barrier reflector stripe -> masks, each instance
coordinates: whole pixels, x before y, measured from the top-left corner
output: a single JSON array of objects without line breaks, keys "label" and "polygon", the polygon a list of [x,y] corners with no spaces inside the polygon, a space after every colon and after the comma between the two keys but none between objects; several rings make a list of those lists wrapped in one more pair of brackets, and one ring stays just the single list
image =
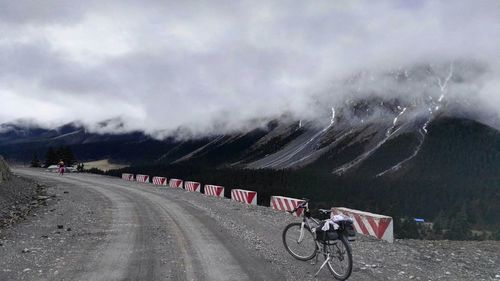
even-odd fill
[{"label": "barrier reflector stripe", "polygon": [[270,203],[272,208],[274,209],[278,209],[277,204],[276,206],[276,201],[271,199]]},{"label": "barrier reflector stripe", "polygon": [[168,184],[167,178],[166,177],[162,177],[154,176],[152,179],[153,184],[156,185],[167,186]]},{"label": "barrier reflector stripe", "polygon": [[205,185],[204,188],[204,194],[210,196],[220,197],[224,197],[224,187],[215,185]]},{"label": "barrier reflector stripe", "polygon": [[288,210],[291,210],[292,208],[291,209],[288,203],[289,201],[288,200],[284,200],[284,205],[287,205],[284,207]]},{"label": "barrier reflector stripe", "polygon": [[[304,201],[304,200],[294,198],[279,196],[272,196],[271,199],[270,205],[273,209],[281,211],[291,211]],[[303,209],[298,209],[293,215],[298,217],[302,215],[303,211]]]},{"label": "barrier reflector stripe", "polygon": [[387,231],[390,226],[391,230],[390,231],[392,232],[393,225],[393,221],[392,218],[388,219],[389,218],[381,218],[379,222],[379,226],[377,234],[378,237],[384,237],[384,236],[387,232]]},{"label": "barrier reflector stripe", "polygon": [[170,187],[173,188],[183,188],[183,181],[179,179],[170,179],[169,184]]},{"label": "barrier reflector stripe", "polygon": [[193,192],[201,192],[201,184],[199,182],[187,181],[184,184],[185,191],[186,190]]},{"label": "barrier reflector stripe", "polygon": [[242,202],[246,204],[253,205],[257,205],[257,192],[253,191],[238,189],[234,189],[232,190],[231,191],[231,199],[235,201]]},{"label": "barrier reflector stripe", "polygon": [[333,207],[332,210],[332,216],[338,214],[342,214],[351,217],[354,221],[354,227],[356,231],[361,234],[371,236],[393,243],[394,239],[393,232],[393,221],[392,217],[375,214],[352,209],[345,208],[341,207]]},{"label": "barrier reflector stripe", "polygon": [[129,181],[134,181],[134,175],[132,174],[126,173],[122,173],[122,179]]},{"label": "barrier reflector stripe", "polygon": [[368,235],[374,236],[374,235],[373,231],[371,234],[370,232],[366,226],[364,220],[363,222],[363,218],[359,216],[360,215],[354,213],[353,215],[355,220],[358,221],[358,226],[360,230],[360,234],[361,233]]},{"label": "barrier reflector stripe", "polygon": [[149,183],[149,176],[147,175],[137,174],[136,177],[136,181],[139,182],[145,183]]}]

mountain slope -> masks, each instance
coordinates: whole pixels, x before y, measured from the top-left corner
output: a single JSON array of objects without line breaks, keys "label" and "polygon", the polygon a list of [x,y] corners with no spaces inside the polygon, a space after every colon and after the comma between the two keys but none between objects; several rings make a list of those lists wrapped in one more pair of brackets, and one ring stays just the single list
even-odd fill
[{"label": "mountain slope", "polygon": [[[245,133],[190,140],[156,140],[141,133],[134,133],[114,135],[102,135],[86,132],[83,128],[69,125],[57,130],[45,130],[38,128],[15,128],[0,133],[0,152],[11,161],[28,162],[36,151],[41,158],[48,147],[70,145],[78,158],[83,161],[105,159],[138,165],[159,163],[164,164],[181,164],[217,167],[229,167],[255,169],[274,169],[311,167],[340,176],[351,173],[372,177],[390,176],[409,166],[416,168],[419,174],[428,176],[437,171],[447,169],[447,175],[457,175],[480,169],[479,173],[490,175],[496,171],[498,156],[498,131],[492,128],[472,120],[442,116],[434,119],[405,119],[401,112],[371,122],[346,120],[342,116],[332,117],[329,123],[322,127],[310,122],[299,125],[299,122],[271,122],[268,127]],[[449,165],[455,167],[451,171]]]},{"label": "mountain slope", "polygon": [[[405,118],[402,107],[395,112],[371,120],[362,115],[356,119],[347,119],[339,114],[322,125],[310,122],[278,121],[270,123],[268,127],[245,133],[183,141],[173,139],[155,140],[140,133],[121,135],[101,135],[88,133],[78,127],[72,132],[63,131],[58,135],[53,132],[35,129],[36,133],[25,130],[21,133],[5,132],[0,135],[4,140],[0,145],[0,154],[5,154],[10,161],[29,161],[32,151],[38,151],[41,156],[47,147],[56,144],[70,144],[79,160],[109,159],[118,163],[133,163],[131,167],[109,173],[116,176],[123,172],[142,173],[197,180],[205,183],[220,184],[230,188],[241,187],[259,192],[258,204],[268,205],[269,196],[280,195],[311,198],[319,207],[344,206],[390,215],[394,217],[421,217],[438,223],[443,227],[453,227],[456,217],[463,217],[467,223],[465,227],[494,234],[500,227],[500,131],[471,119],[450,117],[444,114],[435,117]],[[445,233],[439,232],[431,238],[448,238]],[[460,238],[465,239],[473,238],[469,232]]]}]

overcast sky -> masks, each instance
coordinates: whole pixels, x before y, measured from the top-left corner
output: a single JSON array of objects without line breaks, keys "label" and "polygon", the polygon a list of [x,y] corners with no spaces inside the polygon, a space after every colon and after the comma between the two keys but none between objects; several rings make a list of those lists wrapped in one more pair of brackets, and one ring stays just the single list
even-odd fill
[{"label": "overcast sky", "polygon": [[77,120],[92,129],[100,121],[111,119],[124,121],[124,130],[140,129],[150,133],[161,130],[167,133],[181,127],[200,134],[238,129],[287,113],[299,118],[311,115],[313,99],[319,92],[331,98],[332,105],[344,98],[342,91],[332,90],[332,82],[362,70],[374,71],[408,66],[417,63],[440,63],[468,59],[479,62],[487,71],[475,85],[473,94],[481,102],[492,104],[496,113],[500,112],[500,1],[281,1],[134,1],[0,0],[0,123],[23,119],[45,126],[54,126]]}]

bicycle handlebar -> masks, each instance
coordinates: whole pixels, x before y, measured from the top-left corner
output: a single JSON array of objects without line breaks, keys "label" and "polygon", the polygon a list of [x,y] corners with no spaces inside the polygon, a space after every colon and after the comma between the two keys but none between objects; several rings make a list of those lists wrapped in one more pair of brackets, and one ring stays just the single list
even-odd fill
[{"label": "bicycle handlebar", "polygon": [[324,214],[328,214],[332,212],[332,210],[330,209],[318,209],[318,211]]},{"label": "bicycle handlebar", "polygon": [[299,205],[291,211],[287,211],[291,214],[292,214],[298,210],[298,209],[302,208],[306,208],[309,201],[309,199],[304,198],[301,200],[305,200],[299,204],[301,205]]}]

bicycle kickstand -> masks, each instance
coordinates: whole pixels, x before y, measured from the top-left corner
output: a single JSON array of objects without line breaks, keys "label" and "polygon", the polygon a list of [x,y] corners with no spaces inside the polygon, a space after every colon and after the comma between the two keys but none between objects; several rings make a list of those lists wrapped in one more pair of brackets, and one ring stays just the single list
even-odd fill
[{"label": "bicycle kickstand", "polygon": [[315,273],[314,277],[318,277],[317,276],[319,273],[330,260],[331,259],[329,254],[328,253],[327,257],[323,263],[320,267],[318,271]]}]

